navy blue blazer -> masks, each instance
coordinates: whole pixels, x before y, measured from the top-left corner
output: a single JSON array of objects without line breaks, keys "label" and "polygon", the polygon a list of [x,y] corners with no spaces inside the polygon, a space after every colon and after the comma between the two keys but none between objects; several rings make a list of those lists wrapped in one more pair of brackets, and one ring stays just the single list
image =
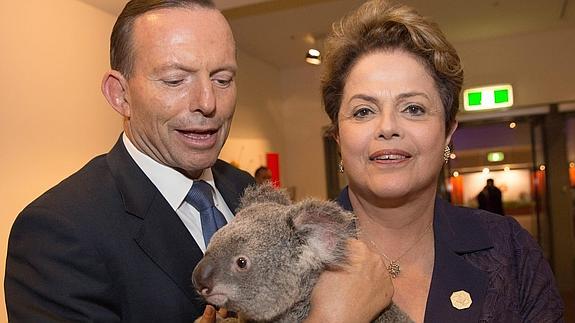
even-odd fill
[{"label": "navy blue blazer", "polygon": [[[192,271],[203,254],[180,219],[161,194],[128,154],[120,138],[109,153],[95,158],[80,170],[35,200],[20,213],[12,228],[9,241],[5,283],[6,303],[10,322],[191,322],[203,312],[204,304],[194,291],[191,280]],[[232,212],[238,207],[240,194],[254,181],[248,173],[241,171],[218,159],[212,169],[216,186]]]},{"label": "navy blue blazer", "polygon": [[[435,258],[432,279],[425,314],[425,322],[563,322],[563,303],[557,289],[551,269],[536,241],[512,217],[502,216],[481,210],[454,206],[438,197],[435,203],[433,226],[435,237]],[[459,290],[469,293],[472,302],[470,308],[458,309],[452,304],[451,295]],[[338,197],[338,202],[343,208],[352,211],[347,186]]]}]

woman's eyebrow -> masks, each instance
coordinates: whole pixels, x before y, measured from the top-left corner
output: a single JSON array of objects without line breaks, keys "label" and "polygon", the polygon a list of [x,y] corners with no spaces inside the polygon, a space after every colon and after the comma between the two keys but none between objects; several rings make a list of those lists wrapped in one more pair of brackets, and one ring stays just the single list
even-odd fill
[{"label": "woman's eyebrow", "polygon": [[355,99],[359,99],[370,102],[371,103],[376,103],[379,101],[374,97],[369,95],[363,94],[355,94],[347,101],[350,102]]},{"label": "woman's eyebrow", "polygon": [[411,91],[413,92],[408,92],[399,94],[397,97],[398,100],[400,100],[413,97],[416,96],[422,96],[429,100],[430,100],[429,96],[425,93],[423,92]]}]

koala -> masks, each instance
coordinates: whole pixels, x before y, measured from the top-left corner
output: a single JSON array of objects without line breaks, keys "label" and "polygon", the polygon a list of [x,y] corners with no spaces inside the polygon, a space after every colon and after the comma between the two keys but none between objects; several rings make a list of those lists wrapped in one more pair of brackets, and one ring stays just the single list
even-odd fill
[{"label": "koala", "polygon": [[[274,188],[271,184],[248,187],[241,200],[238,213],[232,221],[214,234],[208,246],[204,257],[197,265],[191,278],[197,291],[208,303],[238,312],[243,320],[227,318],[224,322],[283,322],[288,323],[301,322],[307,317],[310,307],[311,292],[321,272],[327,269],[338,269],[347,262],[346,240],[356,236],[355,219],[353,214],[344,210],[334,202],[309,199],[293,204],[285,192]],[[393,304],[374,322],[412,322],[407,315]]]}]

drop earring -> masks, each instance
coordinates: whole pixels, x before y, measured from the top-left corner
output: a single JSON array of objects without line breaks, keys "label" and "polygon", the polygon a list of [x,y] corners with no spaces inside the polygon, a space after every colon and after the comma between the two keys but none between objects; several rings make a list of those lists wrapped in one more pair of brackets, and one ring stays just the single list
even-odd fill
[{"label": "drop earring", "polygon": [[338,165],[338,169],[340,173],[344,173],[344,171],[343,160],[340,160]]},{"label": "drop earring", "polygon": [[446,145],[444,149],[444,152],[443,157],[446,164],[449,160],[451,155],[451,148],[448,146],[450,145]]}]

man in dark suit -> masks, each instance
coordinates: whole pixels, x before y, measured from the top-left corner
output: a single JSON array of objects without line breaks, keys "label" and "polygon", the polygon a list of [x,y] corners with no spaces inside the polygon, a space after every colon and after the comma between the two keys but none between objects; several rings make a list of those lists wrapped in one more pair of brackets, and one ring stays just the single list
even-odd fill
[{"label": "man in dark suit", "polygon": [[9,242],[5,282],[5,290],[9,321],[15,322],[191,322],[202,314],[204,305],[193,289],[190,276],[207,243],[202,214],[188,199],[191,187],[202,182],[216,213],[227,221],[231,219],[243,189],[254,182],[252,177],[217,158],[229,132],[236,101],[236,51],[233,36],[227,21],[210,0],[133,0],[128,3],[118,18],[111,35],[111,70],[103,77],[102,92],[110,104],[124,119],[124,132],[109,153],[95,158],[80,170],[41,196],[22,211],[13,225]]}]

